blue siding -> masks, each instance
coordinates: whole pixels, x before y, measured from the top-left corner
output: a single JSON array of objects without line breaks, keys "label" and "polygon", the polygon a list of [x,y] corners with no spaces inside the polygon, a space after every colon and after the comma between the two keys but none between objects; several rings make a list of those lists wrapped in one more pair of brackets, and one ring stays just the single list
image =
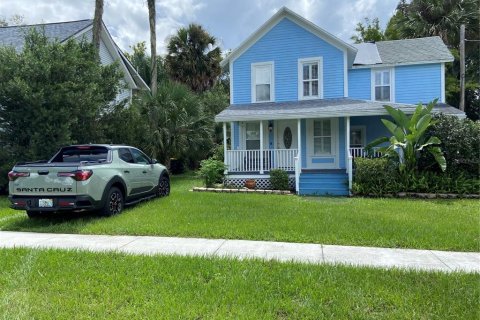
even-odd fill
[{"label": "blue siding", "polygon": [[387,116],[362,116],[358,117],[351,117],[350,124],[352,126],[366,126],[366,142],[367,144],[376,139],[382,136],[391,136],[391,135],[382,122],[381,119],[386,119],[393,120]]},{"label": "blue siding", "polygon": [[427,103],[437,98],[441,99],[441,64],[437,63],[438,64],[429,64],[405,66],[401,66],[395,67],[395,101],[401,103],[407,103],[416,104],[420,102]]},{"label": "blue siding", "polygon": [[275,98],[277,102],[298,100],[298,59],[323,56],[323,86],[324,98],[344,97],[344,91],[343,85],[344,81],[343,51],[331,45],[288,19],[284,18],[237,59],[233,62],[233,100],[233,104],[251,103],[251,63],[274,61],[275,87]]},{"label": "blue siding", "polygon": [[371,100],[371,69],[370,68],[366,69],[352,69],[348,70],[348,93],[350,98],[356,99]]}]

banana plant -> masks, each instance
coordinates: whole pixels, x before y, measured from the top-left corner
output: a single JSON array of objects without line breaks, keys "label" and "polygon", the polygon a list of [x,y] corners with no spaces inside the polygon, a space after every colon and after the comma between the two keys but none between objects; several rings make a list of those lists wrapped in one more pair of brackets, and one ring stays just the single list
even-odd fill
[{"label": "banana plant", "polygon": [[400,172],[406,174],[411,173],[417,169],[417,162],[422,152],[427,152],[431,153],[443,172],[446,170],[446,161],[440,147],[441,142],[439,138],[434,136],[427,137],[425,134],[428,128],[434,124],[431,113],[432,109],[436,104],[438,100],[434,100],[425,107],[419,103],[413,114],[409,116],[399,109],[386,105],[384,107],[393,120],[393,122],[386,119],[381,120],[385,126],[392,135],[391,137],[381,137],[371,142],[367,147],[370,149],[374,147],[386,143],[389,145],[378,148],[378,152],[382,153],[386,157],[392,158],[398,161]]}]

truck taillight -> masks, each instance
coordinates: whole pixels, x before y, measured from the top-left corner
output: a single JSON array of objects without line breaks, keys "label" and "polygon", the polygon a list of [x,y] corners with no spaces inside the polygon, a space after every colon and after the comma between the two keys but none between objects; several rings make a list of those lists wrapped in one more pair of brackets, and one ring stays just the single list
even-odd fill
[{"label": "truck taillight", "polygon": [[13,181],[20,177],[29,177],[30,175],[30,173],[28,172],[24,172],[10,171],[8,174],[9,181]]},{"label": "truck taillight", "polygon": [[92,176],[93,172],[92,170],[76,170],[78,171],[68,172],[59,172],[57,175],[57,176],[62,177],[70,177],[77,181],[85,181],[89,179]]}]

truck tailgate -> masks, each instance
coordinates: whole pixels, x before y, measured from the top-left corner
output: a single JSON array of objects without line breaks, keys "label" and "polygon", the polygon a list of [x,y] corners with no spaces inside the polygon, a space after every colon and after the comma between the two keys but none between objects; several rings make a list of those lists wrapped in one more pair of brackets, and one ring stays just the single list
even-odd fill
[{"label": "truck tailgate", "polygon": [[57,176],[59,172],[72,172],[78,169],[77,165],[65,163],[46,163],[44,164],[36,164],[15,166],[13,171],[29,173],[29,176],[21,177],[16,178],[10,185],[10,189],[9,191],[11,195],[28,196],[46,196],[50,195],[54,196],[75,195],[77,190],[77,181],[70,177]]}]

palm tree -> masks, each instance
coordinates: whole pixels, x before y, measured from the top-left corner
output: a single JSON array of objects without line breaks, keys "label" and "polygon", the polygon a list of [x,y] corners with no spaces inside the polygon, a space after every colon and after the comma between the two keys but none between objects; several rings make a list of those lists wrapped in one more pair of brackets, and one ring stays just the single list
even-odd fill
[{"label": "palm tree", "polygon": [[150,87],[152,95],[155,96],[157,91],[157,65],[156,42],[156,17],[155,0],[147,0],[148,5],[149,17],[150,35],[151,57],[151,76]]},{"label": "palm tree", "polygon": [[140,100],[142,113],[143,117],[148,119],[149,127],[146,144],[151,155],[168,166],[171,158],[190,158],[194,160],[198,160],[203,159],[213,146],[213,129],[214,125],[212,117],[205,111],[199,100],[198,96],[191,92],[185,85],[168,81],[161,84],[155,96],[149,95]]},{"label": "palm tree", "polygon": [[168,43],[168,52],[165,61],[167,71],[172,79],[185,84],[196,92],[202,92],[212,88],[221,72],[220,64],[221,58],[221,52],[220,48],[216,46],[216,39],[203,29],[201,25],[191,24],[186,28],[180,28],[175,36],[171,37]]},{"label": "palm tree", "polygon": [[93,43],[96,49],[96,55],[98,60],[100,59],[99,52],[100,46],[100,42],[102,23],[103,10],[104,2],[103,0],[95,0],[95,9],[93,23],[93,31],[92,29],[93,37]]},{"label": "palm tree", "polygon": [[460,24],[466,24],[468,30],[472,39],[478,35],[479,15],[479,9],[478,0],[412,0],[409,4],[405,0],[401,0],[397,8],[400,13],[400,17],[396,23],[399,31],[399,35],[403,38],[413,38],[431,36],[439,36],[448,45],[452,47],[458,47],[459,39],[459,30]]}]

